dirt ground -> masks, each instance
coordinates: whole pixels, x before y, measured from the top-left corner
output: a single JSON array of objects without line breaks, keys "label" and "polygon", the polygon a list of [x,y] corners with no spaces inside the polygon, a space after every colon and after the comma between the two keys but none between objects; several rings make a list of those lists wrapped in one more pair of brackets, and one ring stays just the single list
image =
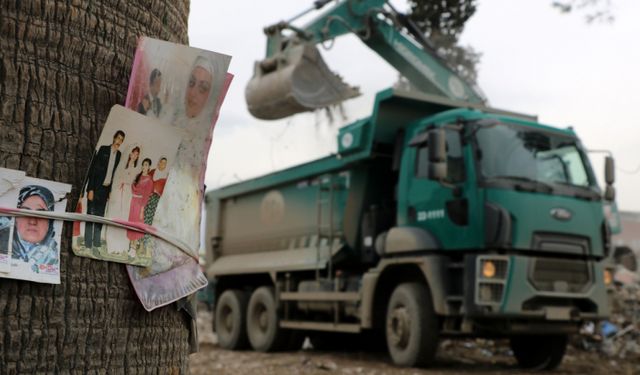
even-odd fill
[{"label": "dirt ground", "polygon": [[[489,340],[442,340],[436,362],[430,369],[397,368],[393,366],[386,354],[355,352],[350,353],[332,352],[323,352],[307,349],[291,352],[267,354],[250,351],[228,351],[220,348],[217,344],[217,340],[211,328],[212,314],[201,309],[198,320],[200,340],[200,351],[190,357],[191,375],[219,374],[238,375],[250,374],[254,375],[321,374],[363,374],[380,375],[387,374],[410,375],[500,374],[505,375],[532,374],[518,369],[506,342]],[[586,351],[570,346],[560,367],[550,374],[591,374],[624,375],[640,374],[640,360],[633,358],[608,357],[595,351]]]}]

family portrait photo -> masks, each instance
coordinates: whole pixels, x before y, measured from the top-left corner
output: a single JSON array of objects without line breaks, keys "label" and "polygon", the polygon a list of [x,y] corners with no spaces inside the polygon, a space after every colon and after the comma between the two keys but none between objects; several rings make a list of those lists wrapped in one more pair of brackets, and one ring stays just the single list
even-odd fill
[{"label": "family portrait photo", "polygon": [[[76,211],[98,216],[123,220],[133,223],[142,223],[151,224],[158,203],[161,199],[170,169],[175,163],[175,154],[182,136],[180,131],[155,119],[127,109],[121,106],[114,106],[107,120],[90,164],[83,190],[82,196]],[[73,250],[76,254],[101,259],[139,265],[146,265],[150,263],[150,256],[144,243],[145,235],[140,232],[88,221],[74,228]]]}]

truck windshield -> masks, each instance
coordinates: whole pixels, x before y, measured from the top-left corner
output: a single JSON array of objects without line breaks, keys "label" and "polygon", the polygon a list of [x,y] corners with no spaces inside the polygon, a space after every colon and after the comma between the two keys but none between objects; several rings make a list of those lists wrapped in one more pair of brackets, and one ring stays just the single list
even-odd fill
[{"label": "truck windshield", "polygon": [[486,181],[507,180],[534,184],[534,188],[548,192],[557,191],[563,192],[567,188],[585,190],[590,191],[589,197],[597,193],[593,177],[575,138],[538,130],[505,124],[496,124],[476,128],[476,140],[480,170],[482,176]]}]

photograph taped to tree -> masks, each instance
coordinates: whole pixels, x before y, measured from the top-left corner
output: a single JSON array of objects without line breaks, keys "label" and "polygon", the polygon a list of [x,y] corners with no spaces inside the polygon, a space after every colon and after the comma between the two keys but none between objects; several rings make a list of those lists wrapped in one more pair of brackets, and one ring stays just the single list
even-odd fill
[{"label": "photograph taped to tree", "polygon": [[170,170],[162,199],[158,204],[152,223],[154,227],[172,234],[187,244],[193,252],[192,257],[182,253],[174,246],[150,236],[145,244],[150,246],[153,262],[149,267],[127,267],[136,291],[145,308],[149,310],[167,304],[194,292],[205,286],[207,282],[196,260],[200,242],[201,207],[204,195],[204,174],[214,126],[223,100],[232,78],[227,72],[231,57],[226,55],[149,38],[140,38],[137,50],[125,107],[169,123],[185,132],[176,157],[176,166]]},{"label": "photograph taped to tree", "polygon": [[[147,116],[128,110],[122,106],[116,105],[111,110],[95,149],[85,180],[76,212],[84,213],[136,223],[150,224],[157,205],[161,199],[170,169],[175,166],[175,155],[183,134],[180,130]],[[151,265],[151,255],[145,243],[150,237],[140,232],[90,222],[86,222],[74,229],[72,247],[75,254],[92,258],[136,265]]]},{"label": "photograph taped to tree", "polygon": [[[25,216],[16,216],[14,220],[10,252],[11,265],[9,273],[0,273],[2,277],[25,280],[43,283],[60,284],[60,246],[63,221]],[[13,201],[13,207],[27,210],[61,212],[65,211],[67,201],[66,196],[71,190],[71,185],[62,183],[28,177],[24,177],[18,186],[13,187],[17,192],[17,199]],[[2,202],[3,207],[6,202]]]},{"label": "photograph taped to tree", "polygon": [[[15,203],[18,199],[19,187],[25,176],[25,172],[3,168],[0,168],[0,206],[9,207],[15,207]],[[11,265],[11,247],[13,235],[13,230],[15,221],[13,217],[0,215],[0,273],[9,273]]]}]

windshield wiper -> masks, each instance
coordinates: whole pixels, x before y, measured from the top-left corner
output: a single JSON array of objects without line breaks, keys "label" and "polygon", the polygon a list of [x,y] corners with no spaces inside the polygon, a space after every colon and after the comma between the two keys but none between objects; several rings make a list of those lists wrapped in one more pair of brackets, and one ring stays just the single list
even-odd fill
[{"label": "windshield wiper", "polygon": [[[527,177],[521,176],[495,176],[488,179],[488,181],[497,180],[501,180],[514,181],[514,186],[516,189],[533,191],[537,191],[549,193],[553,192],[554,188],[550,184]],[[518,183],[519,182],[523,182],[529,185],[528,186]]]},{"label": "windshield wiper", "polygon": [[588,186],[576,185],[569,182],[563,181],[553,181],[553,184],[555,184],[574,189],[574,196],[579,198],[583,198],[591,200],[596,200],[600,199],[600,195],[590,187]]}]

